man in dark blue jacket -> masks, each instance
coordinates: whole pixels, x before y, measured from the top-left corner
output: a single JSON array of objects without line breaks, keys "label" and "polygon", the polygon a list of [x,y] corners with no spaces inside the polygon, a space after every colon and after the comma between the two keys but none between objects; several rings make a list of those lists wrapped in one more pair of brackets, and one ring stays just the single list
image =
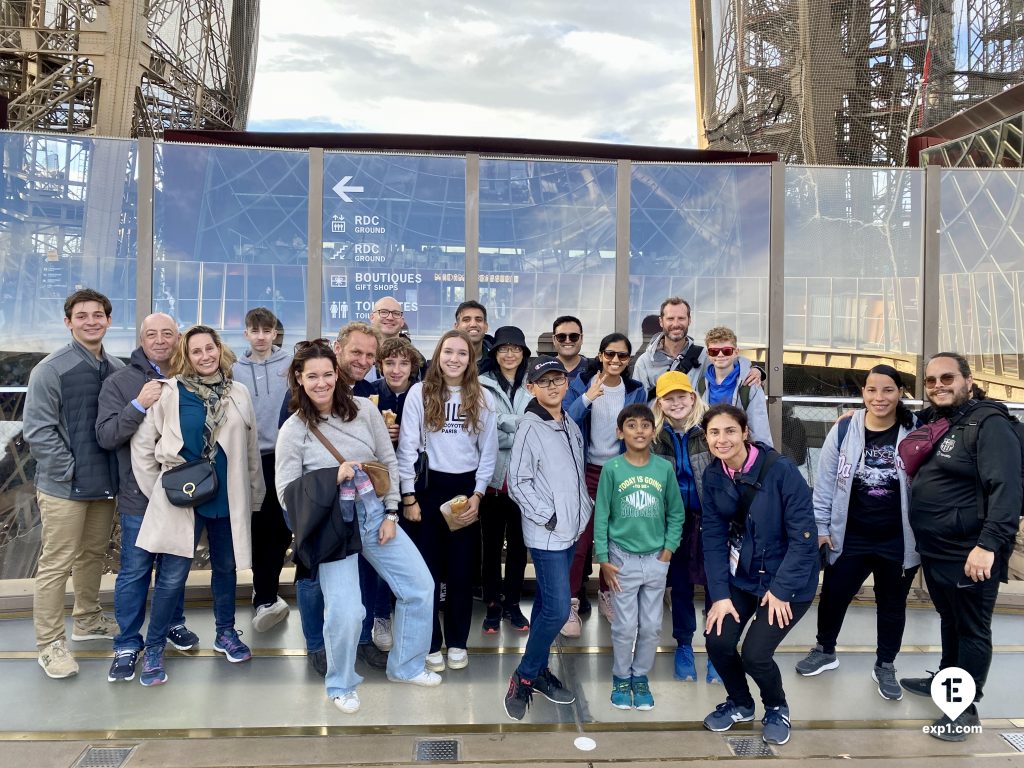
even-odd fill
[{"label": "man in dark blue jacket", "polygon": [[[134,680],[137,657],[144,645],[141,630],[146,614],[146,602],[154,566],[156,570],[156,587],[166,589],[159,557],[135,545],[148,503],[133,474],[131,459],[131,439],[142,423],[148,409],[160,398],[159,380],[164,377],[180,335],[173,317],[158,312],[145,318],[140,329],[140,346],[133,351],[129,364],[106,379],[100,391],[95,434],[100,446],[108,451],[116,451],[119,477],[117,504],[121,532],[120,565],[114,591],[115,618],[120,629],[113,642],[114,658],[108,674],[108,682]],[[189,650],[198,644],[199,638],[184,625],[184,589],[181,589],[177,608],[167,639],[177,650]]]},{"label": "man in dark blue jacket", "polygon": [[[927,363],[924,384],[931,407],[920,414],[926,424],[945,418],[951,425],[913,477],[909,521],[916,539],[928,592],[940,617],[942,652],[940,668],[959,667],[971,674],[977,687],[973,703],[953,721],[945,715],[936,721],[928,734],[947,741],[963,741],[980,722],[975,704],[981,699],[992,658],[992,616],[1000,581],[1006,581],[1009,559],[1022,510],[1021,446],[1004,407],[990,401],[975,387],[968,362],[957,353],[939,353]],[[909,692],[930,697],[933,674],[926,677],[901,679],[900,684]]]}]

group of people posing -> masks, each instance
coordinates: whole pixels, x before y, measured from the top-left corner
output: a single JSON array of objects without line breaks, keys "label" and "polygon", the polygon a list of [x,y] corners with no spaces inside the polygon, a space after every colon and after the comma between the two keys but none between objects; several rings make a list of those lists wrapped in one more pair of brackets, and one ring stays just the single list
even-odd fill
[{"label": "group of people posing", "polygon": [[[865,408],[837,421],[824,441],[814,494],[792,462],[773,449],[761,368],[740,355],[735,332],[712,327],[701,347],[689,335],[691,306],[677,297],[662,303],[659,332],[636,361],[627,335],[603,336],[593,359],[582,356],[583,323],[568,315],[553,321],[554,356],[533,358],[521,329],[506,325],[489,337],[485,306],[464,301],[427,362],[405,336],[402,307],[390,296],[375,303],[370,323],[349,323],[334,340],[301,341],[290,355],[275,344],[278,322],[269,309],[253,308],[245,318],[248,351],[237,359],[214,329],[197,324],[182,333],[169,315],[150,314],[140,328],[140,344],[126,365],[102,350],[112,306],[103,295],[85,288],[67,298],[64,318],[73,340],[33,369],[26,398],[24,434],[36,463],[43,541],[36,581],[34,616],[40,666],[53,679],[78,673],[64,636],[63,595],[68,576],[75,573],[74,641],[112,638],[115,653],[107,679],[154,685],[166,683],[165,644],[187,651],[200,642],[184,621],[184,589],[196,544],[205,529],[209,544],[217,651],[234,663],[252,658],[235,625],[236,571],[253,568],[253,629],[265,632],[291,611],[278,591],[285,554],[292,546],[298,607],[310,665],[324,677],[328,697],[345,714],[359,711],[357,659],[397,682],[436,687],[444,670],[468,666],[475,584],[482,588],[485,634],[508,627],[530,634],[503,701],[508,716],[523,719],[536,692],[561,705],[576,698],[549,667],[549,650],[559,635],[578,638],[589,606],[584,578],[599,563],[599,606],[612,628],[611,706],[649,711],[656,704],[649,680],[661,631],[665,587],[670,586],[675,677],[695,681],[696,585],[703,585],[707,682],[724,684],[727,699],[703,720],[706,728],[721,732],[756,715],[748,678],[760,691],[764,741],[783,745],[790,738],[790,713],[774,651],[813,602],[825,562],[816,645],[796,669],[809,677],[839,666],[836,643],[847,607],[870,573],[878,605],[878,650],[872,676],[882,697],[899,700],[904,689],[928,696],[931,677],[895,679],[908,593],[919,565],[942,620],[943,667],[961,666],[973,674],[980,699],[991,658],[991,620],[999,579],[1004,579],[1021,507],[1021,456],[1006,408],[983,398],[963,357],[945,352],[928,361],[925,383],[931,406],[917,415],[905,409],[902,375],[887,365],[871,369],[863,390]],[[99,578],[116,508],[122,529],[113,621],[99,607]],[[932,733],[959,740],[978,719],[974,706]],[[536,590],[529,619],[520,607],[528,554],[536,572]]]}]

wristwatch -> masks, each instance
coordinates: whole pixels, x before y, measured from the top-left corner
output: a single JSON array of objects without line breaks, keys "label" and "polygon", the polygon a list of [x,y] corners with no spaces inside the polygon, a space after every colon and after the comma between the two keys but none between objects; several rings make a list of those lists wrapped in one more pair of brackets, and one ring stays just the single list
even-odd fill
[{"label": "wristwatch", "polygon": [[399,516],[397,512],[398,511],[388,510],[384,516],[386,520],[396,523],[399,521]]},{"label": "wristwatch", "polygon": [[483,492],[479,491],[474,491],[473,496],[478,496],[481,500],[483,499],[485,494]]}]

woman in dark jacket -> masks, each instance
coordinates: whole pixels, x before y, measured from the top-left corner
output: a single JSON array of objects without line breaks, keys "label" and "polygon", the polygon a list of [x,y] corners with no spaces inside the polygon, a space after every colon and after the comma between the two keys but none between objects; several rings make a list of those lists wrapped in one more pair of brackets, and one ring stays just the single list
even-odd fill
[{"label": "woman in dark jacket", "polygon": [[[705,470],[703,488],[703,537],[705,568],[712,604],[706,620],[706,645],[708,654],[726,687],[728,698],[703,720],[706,728],[721,732],[754,718],[754,703],[746,677],[748,672],[758,686],[765,709],[763,740],[771,744],[785,744],[790,738],[789,710],[774,654],[777,647],[810,606],[818,585],[817,537],[810,489],[790,460],[763,444],[749,444],[746,413],[735,406],[723,404],[712,407],[704,416],[703,425],[711,453],[717,458]],[[743,629],[755,618],[743,642],[742,654],[738,648]]]}]

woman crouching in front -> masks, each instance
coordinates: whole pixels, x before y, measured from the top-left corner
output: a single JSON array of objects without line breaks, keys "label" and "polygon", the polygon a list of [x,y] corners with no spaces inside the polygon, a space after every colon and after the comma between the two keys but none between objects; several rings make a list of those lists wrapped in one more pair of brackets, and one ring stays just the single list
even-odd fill
[{"label": "woman crouching in front", "polygon": [[[384,578],[397,598],[393,647],[386,666],[388,679],[431,687],[441,683],[440,675],[425,671],[424,663],[430,640],[432,609],[432,580],[422,558],[407,535],[396,525],[399,498],[397,465],[387,427],[377,408],[366,398],[352,396],[347,380],[342,380],[333,350],[325,341],[317,340],[298,344],[288,373],[293,415],[281,426],[276,447],[276,490],[296,533],[296,558],[319,582],[324,598],[324,629],[327,663],[326,686],[328,696],[344,714],[356,713],[361,705],[356,689],[362,679],[353,668],[365,610],[360,599],[358,563],[355,554],[360,551],[377,573]],[[381,501],[360,462],[379,461],[387,467],[391,486]]]},{"label": "woman crouching in front", "polygon": [[[773,657],[777,647],[810,606],[818,585],[817,535],[810,490],[792,461],[762,443],[749,444],[746,413],[733,405],[720,404],[709,408],[702,421],[710,451],[716,459],[703,472],[703,545],[708,588],[712,601],[706,623],[706,646],[709,658],[724,682],[728,698],[703,720],[706,729],[726,732],[734,723],[752,721],[755,710],[746,675],[750,675],[758,686],[764,706],[763,739],[768,744],[784,744],[790,739],[790,718],[780,671]],[[746,625],[750,623],[741,651],[737,648]]]}]

